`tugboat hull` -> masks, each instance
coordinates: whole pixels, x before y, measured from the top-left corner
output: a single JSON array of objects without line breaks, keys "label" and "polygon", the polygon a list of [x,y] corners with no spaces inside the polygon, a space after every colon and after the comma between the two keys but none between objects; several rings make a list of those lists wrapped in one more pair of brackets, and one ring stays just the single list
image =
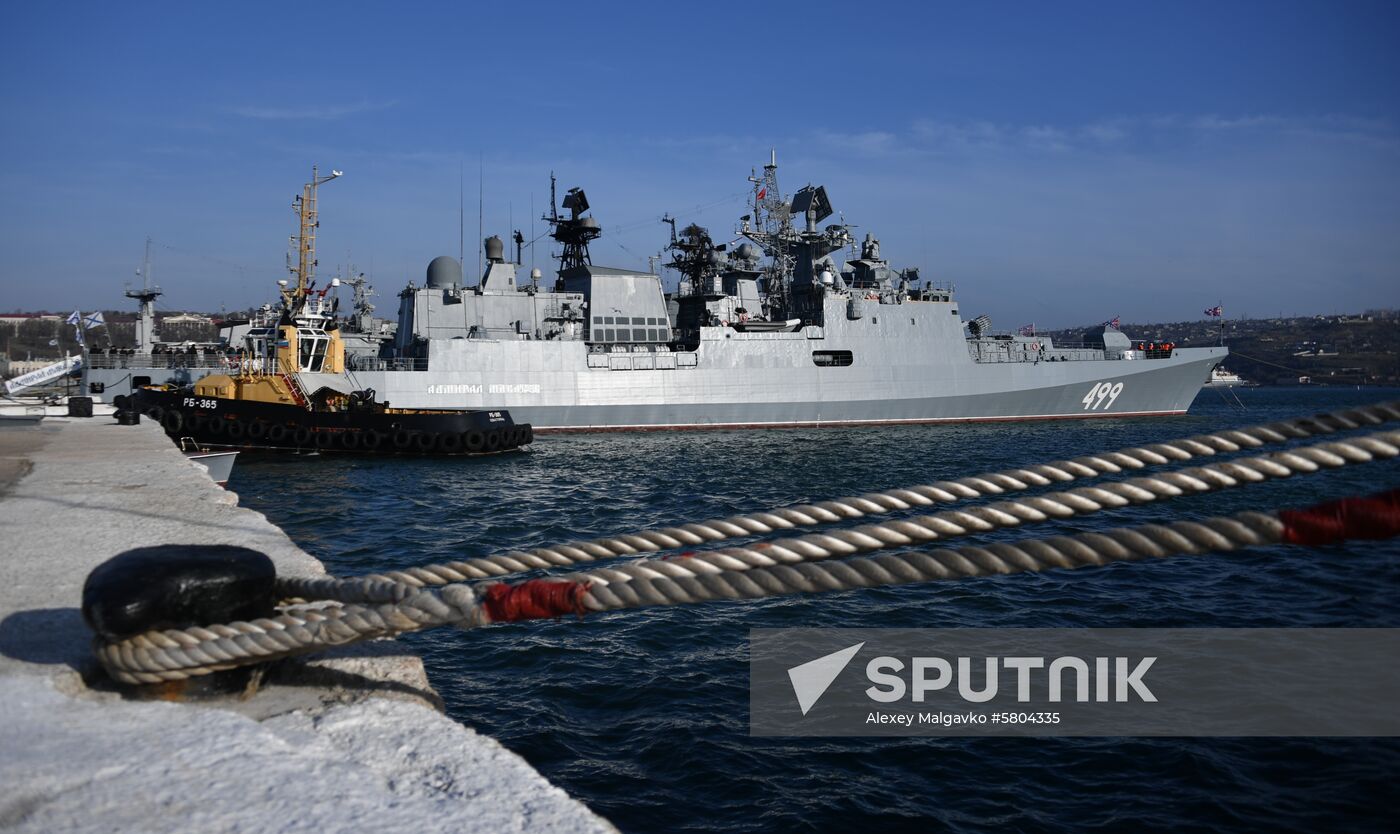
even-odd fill
[{"label": "tugboat hull", "polygon": [[196,395],[192,390],[164,390],[145,388],[135,390],[128,401],[117,405],[135,410],[160,423],[170,437],[188,437],[207,447],[301,451],[317,450],[358,454],[417,455],[454,455],[487,454],[518,449],[534,441],[530,424],[515,424],[506,410],[379,411],[368,409],[322,412],[291,405]]}]

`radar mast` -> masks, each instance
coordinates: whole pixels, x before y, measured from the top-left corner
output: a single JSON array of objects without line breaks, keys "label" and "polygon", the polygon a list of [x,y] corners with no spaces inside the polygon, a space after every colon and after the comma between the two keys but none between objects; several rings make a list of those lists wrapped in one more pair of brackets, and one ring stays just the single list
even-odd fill
[{"label": "radar mast", "polygon": [[580,188],[570,188],[563,201],[563,208],[570,213],[567,219],[559,215],[556,199],[556,179],[551,172],[551,213],[543,218],[553,227],[551,237],[562,245],[559,270],[561,274],[575,268],[592,264],[588,244],[601,235],[602,229],[595,218],[583,215],[590,207],[584,191]]}]

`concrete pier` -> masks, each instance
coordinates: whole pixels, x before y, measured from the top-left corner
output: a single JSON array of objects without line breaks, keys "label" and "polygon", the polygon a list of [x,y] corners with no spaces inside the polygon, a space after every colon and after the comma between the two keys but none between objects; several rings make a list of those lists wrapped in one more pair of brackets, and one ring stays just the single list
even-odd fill
[{"label": "concrete pier", "polygon": [[283,575],[321,575],[325,569],[261,514],[237,507],[237,496],[214,485],[202,468],[186,460],[156,425],[118,426],[109,418],[48,422],[34,429],[0,429],[0,747],[0,827],[20,831],[349,831],[385,826],[416,832],[607,832],[614,827],[545,779],[499,743],[445,717],[418,658],[393,641],[381,641],[309,659],[285,661],[255,695],[189,703],[129,700],[118,694],[91,656],[91,635],[79,613],[82,585],[90,569],[125,549],[162,544],[236,544],[268,553]]}]

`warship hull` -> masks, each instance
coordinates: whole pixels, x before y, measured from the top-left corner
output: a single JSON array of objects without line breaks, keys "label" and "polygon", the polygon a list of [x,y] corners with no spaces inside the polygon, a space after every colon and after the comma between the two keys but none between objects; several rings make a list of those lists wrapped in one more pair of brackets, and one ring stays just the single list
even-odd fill
[{"label": "warship hull", "polygon": [[[1219,348],[1179,349],[1169,358],[1139,361],[1099,360],[984,363],[960,362],[812,368],[807,340],[775,340],[770,336],[746,351],[725,343],[693,353],[587,354],[578,349],[576,357],[559,357],[561,345],[536,342],[448,342],[432,364],[459,365],[459,370],[349,372],[355,385],[374,388],[391,403],[406,408],[504,408],[539,431],[576,431],[804,426],[1120,417],[1185,413],[1200,390],[1200,382],[1227,353]],[[548,369],[572,359],[585,370]],[[318,385],[313,374],[305,384]]]}]

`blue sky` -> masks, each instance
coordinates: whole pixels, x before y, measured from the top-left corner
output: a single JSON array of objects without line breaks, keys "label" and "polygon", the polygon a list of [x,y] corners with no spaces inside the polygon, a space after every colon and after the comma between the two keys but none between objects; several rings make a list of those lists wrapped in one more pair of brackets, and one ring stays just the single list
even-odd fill
[{"label": "blue sky", "polygon": [[[548,173],[586,189],[606,234],[593,248],[594,262],[636,266],[664,245],[663,211],[709,226],[717,239],[733,230],[749,172],[777,148],[783,190],[821,182],[859,235],[874,231],[892,262],[957,285],[967,313],[989,313],[1001,327],[1192,318],[1219,301],[1235,316],[1351,311],[1400,303],[1400,4],[1363,2],[739,4],[593,3],[90,4],[14,2],[0,8],[0,309],[120,308],[149,234],[167,309],[234,309],[269,300],[294,225],[289,202],[316,163],[346,173],[321,191],[321,274],[350,261],[373,276],[382,312],[434,256],[459,250],[459,171],[466,171],[467,272],[476,271],[477,175],[482,168],[486,233],[530,232],[548,200]],[[549,273],[544,240],[533,259]]]}]

